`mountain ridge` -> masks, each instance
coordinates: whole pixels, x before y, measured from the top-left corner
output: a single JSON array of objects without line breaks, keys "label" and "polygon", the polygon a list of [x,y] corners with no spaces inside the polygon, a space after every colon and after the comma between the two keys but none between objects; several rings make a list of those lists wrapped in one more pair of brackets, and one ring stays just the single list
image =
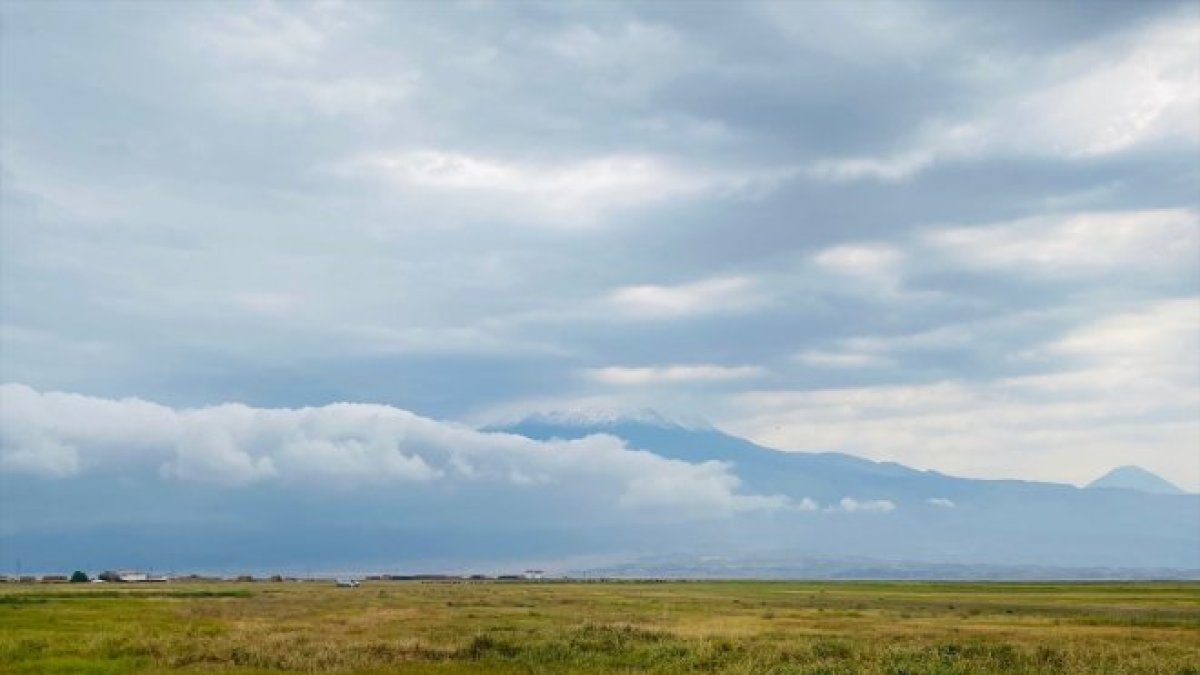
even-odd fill
[{"label": "mountain ridge", "polygon": [[[1065,483],[1024,479],[974,479],[955,476],[932,469],[920,469],[892,460],[876,460],[836,450],[800,450],[771,447],[726,432],[702,419],[684,420],[663,414],[651,408],[629,410],[596,408],[576,411],[543,411],[490,424],[480,430],[513,433],[541,440],[556,438],[572,439],[595,433],[609,434],[621,438],[637,449],[648,450],[665,457],[685,461],[724,461],[736,464],[748,456],[787,457],[812,457],[889,474],[922,474],[960,480],[1005,481],[1075,487]],[[685,451],[672,445],[665,446],[660,442],[665,435],[679,432],[691,432],[706,450]]]},{"label": "mountain ridge", "polygon": [[482,426],[483,430],[500,430],[525,424],[542,424],[560,426],[565,428],[580,427],[596,427],[636,423],[665,428],[698,429],[711,429],[715,427],[701,418],[684,419],[676,416],[669,416],[653,408],[626,408],[597,406],[572,409],[552,409],[500,418]]},{"label": "mountain ridge", "polygon": [[1123,465],[1115,468],[1086,485],[1084,489],[1114,489],[1133,490],[1146,493],[1177,495],[1187,493],[1171,482],[1139,466],[1133,465]]},{"label": "mountain ridge", "polygon": [[597,425],[561,425],[544,415],[492,430],[518,434],[539,440],[580,438],[594,434],[609,434],[624,440],[629,447],[690,463],[725,462],[736,479],[738,493],[788,497],[791,511],[775,515],[774,520],[743,524],[745,539],[757,545],[767,541],[783,545],[804,541],[806,553],[813,555],[874,557],[953,562],[1080,567],[1090,566],[1200,569],[1200,496],[1153,494],[1131,490],[1082,489],[1074,485],[1026,480],[965,478],[834,452],[785,451],[766,447],[713,428],[691,429],[677,425],[647,424],[627,419],[606,419]]}]

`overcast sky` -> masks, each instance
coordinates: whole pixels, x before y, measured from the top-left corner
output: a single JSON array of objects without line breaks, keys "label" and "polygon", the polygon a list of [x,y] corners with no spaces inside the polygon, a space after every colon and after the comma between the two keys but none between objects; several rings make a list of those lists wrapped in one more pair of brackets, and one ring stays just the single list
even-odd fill
[{"label": "overcast sky", "polygon": [[1019,477],[1083,483],[1120,464],[1139,464],[1195,492],[1200,484],[1200,6],[1193,3],[339,3],[54,3],[4,1],[0,61],[0,369],[10,421],[46,391],[155,402],[153,416],[233,401],[257,408],[320,406],[343,401],[386,405],[441,420],[479,425],[543,410],[655,408],[784,449],[841,451],[974,477]]}]

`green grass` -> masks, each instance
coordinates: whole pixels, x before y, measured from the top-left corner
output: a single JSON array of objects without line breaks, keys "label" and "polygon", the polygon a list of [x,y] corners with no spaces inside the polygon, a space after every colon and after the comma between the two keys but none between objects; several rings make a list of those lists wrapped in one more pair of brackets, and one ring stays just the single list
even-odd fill
[{"label": "green grass", "polygon": [[219,583],[159,586],[15,586],[0,588],[0,673],[263,673],[296,672],[390,673],[577,673],[594,672],[945,675],[972,673],[1148,673],[1200,675],[1200,584],[1003,584],[720,582],[652,583],[419,583],[376,582],[352,590],[307,583]]}]

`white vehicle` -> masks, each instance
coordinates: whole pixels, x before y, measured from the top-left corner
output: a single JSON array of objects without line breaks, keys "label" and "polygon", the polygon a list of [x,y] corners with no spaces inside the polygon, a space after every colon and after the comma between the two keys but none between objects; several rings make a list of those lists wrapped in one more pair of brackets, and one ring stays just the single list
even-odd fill
[{"label": "white vehicle", "polygon": [[360,585],[358,581],[352,578],[337,578],[336,583],[337,587],[354,588],[358,587]]}]

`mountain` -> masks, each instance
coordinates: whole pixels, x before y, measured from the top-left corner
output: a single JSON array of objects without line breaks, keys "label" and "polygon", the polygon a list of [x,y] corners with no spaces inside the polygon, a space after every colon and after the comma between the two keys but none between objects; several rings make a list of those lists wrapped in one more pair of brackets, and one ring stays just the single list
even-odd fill
[{"label": "mountain", "polygon": [[952,492],[957,480],[935,472],[920,471],[894,462],[877,462],[842,453],[781,452],[725,433],[703,422],[679,422],[653,411],[642,410],[625,413],[601,410],[582,413],[545,413],[487,429],[513,433],[540,440],[556,438],[574,439],[596,434],[609,434],[623,439],[632,447],[649,451],[666,458],[690,462],[720,461],[731,464],[747,492],[765,494],[805,492],[804,497],[841,499],[851,490],[880,495],[908,484],[917,477],[923,477],[922,488],[945,487]]},{"label": "mountain", "polygon": [[1145,493],[1179,495],[1185,493],[1181,489],[1159,476],[1140,467],[1130,465],[1115,468],[1103,476],[1090,483],[1085,487],[1089,489],[1100,488],[1111,488],[1140,491]]},{"label": "mountain", "polygon": [[1066,567],[1031,565],[999,565],[987,563],[935,563],[855,557],[831,557],[809,556],[802,550],[781,550],[767,555],[685,556],[652,556],[620,563],[570,571],[572,576],[588,577],[641,578],[783,579],[928,580],[1181,580],[1200,581],[1200,569],[1142,567],[1132,568],[1093,566]]},{"label": "mountain", "polygon": [[[236,571],[374,570],[395,573],[512,569],[605,570],[617,575],[937,577],[1108,576],[1192,577],[1200,567],[1200,495],[1151,493],[1125,489],[1080,489],[1069,485],[1007,480],[974,480],[831,452],[786,452],[758,445],[698,421],[683,423],[645,411],[633,415],[591,411],[517,420],[485,432],[397,415],[383,431],[371,426],[377,408],[351,408],[358,416],[321,432],[365,439],[321,456],[321,480],[266,480],[250,483],[168,477],[159,461],[112,461],[70,475],[0,474],[0,571],[140,568],[149,570]],[[427,462],[432,472],[403,479],[344,480],[338,472],[371,444]],[[546,440],[606,436],[576,443],[531,443],[515,434]]]},{"label": "mountain", "polygon": [[[890,462],[877,462],[841,453],[785,451],[761,446],[704,424],[674,422],[664,416],[642,412],[632,416],[612,414],[545,414],[492,428],[537,439],[573,439],[601,433],[621,438],[631,447],[690,463],[713,461],[727,463],[740,481],[740,493],[786,496],[793,508],[764,519],[741,518],[709,552],[722,554],[788,549],[810,556],[859,556],[947,563],[1095,567],[1200,569],[1200,496],[1124,490],[1084,490],[1070,485],[1029,481],[965,479]],[[696,551],[717,537],[698,535]]]}]

